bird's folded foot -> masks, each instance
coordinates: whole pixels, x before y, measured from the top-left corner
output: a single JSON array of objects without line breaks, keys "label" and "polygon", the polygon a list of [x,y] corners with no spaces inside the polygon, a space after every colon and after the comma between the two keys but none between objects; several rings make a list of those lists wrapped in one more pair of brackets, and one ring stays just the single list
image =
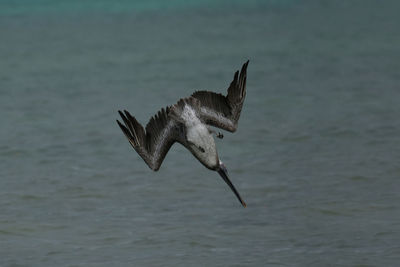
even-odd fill
[{"label": "bird's folded foot", "polygon": [[214,134],[217,138],[222,139],[224,137],[222,133],[214,131],[214,130],[209,128],[209,130],[210,134]]}]

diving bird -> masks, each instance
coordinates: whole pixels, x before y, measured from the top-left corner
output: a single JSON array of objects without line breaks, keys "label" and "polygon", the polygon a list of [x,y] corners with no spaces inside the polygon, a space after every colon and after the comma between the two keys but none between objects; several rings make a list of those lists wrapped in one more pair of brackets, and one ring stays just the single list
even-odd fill
[{"label": "diving bird", "polygon": [[243,104],[246,94],[246,78],[247,68],[249,60],[242,67],[240,72],[236,71],[233,80],[227,90],[227,96],[221,94],[208,91],[196,91],[189,97],[180,99],[176,104],[163,108],[154,116],[150,120],[144,129],[142,125],[128,111],[124,110],[124,112],[118,111],[125,125],[117,120],[119,126],[131,145],[135,150],[152,170],[157,171],[160,167],[167,153],[172,145],[176,142],[180,143],[185,147],[206,167],[211,170],[218,172],[234,193],[242,205],[246,208],[246,204],[241,197],[229,178],[227,169],[220,159],[219,159],[213,135],[219,138],[223,138],[222,133],[217,133],[210,128],[213,126],[231,132],[236,131]]}]

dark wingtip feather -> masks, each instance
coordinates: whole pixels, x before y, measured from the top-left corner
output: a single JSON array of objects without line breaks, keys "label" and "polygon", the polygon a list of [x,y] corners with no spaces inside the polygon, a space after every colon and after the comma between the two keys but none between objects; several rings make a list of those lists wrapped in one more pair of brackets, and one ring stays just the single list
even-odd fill
[{"label": "dark wingtip feather", "polygon": [[119,126],[126,137],[133,148],[136,149],[136,147],[138,144],[133,137],[130,131],[121,123],[117,120],[116,120]]},{"label": "dark wingtip feather", "polygon": [[247,60],[242,66],[240,75],[242,78],[242,75],[245,76],[247,71],[248,63],[249,65],[249,60]]},{"label": "dark wingtip feather", "polygon": [[233,79],[232,83],[235,83],[236,85],[238,78],[239,74],[239,70],[237,70],[234,75],[234,79]]},{"label": "dark wingtip feather", "polygon": [[131,137],[131,135],[128,129],[123,125],[122,124],[119,120],[115,120],[117,121],[117,123],[121,129],[128,139],[132,138]]},{"label": "dark wingtip feather", "polygon": [[133,116],[126,110],[124,110],[125,116],[128,118]]},{"label": "dark wingtip feather", "polygon": [[120,116],[123,120],[124,124],[128,127],[129,125],[128,121],[125,115],[119,110],[118,111],[118,112]]},{"label": "dark wingtip feather", "polygon": [[240,97],[243,98],[245,94],[245,90],[247,74],[247,68],[249,61],[248,59],[247,62],[244,63],[241,70],[239,80],[239,84],[238,88],[240,93]]},{"label": "dark wingtip feather", "polygon": [[128,125],[132,135],[136,144],[143,144],[143,139],[145,134],[143,128],[140,124],[136,119],[135,117],[130,114],[127,110],[124,110],[124,112],[127,118],[129,123]]}]

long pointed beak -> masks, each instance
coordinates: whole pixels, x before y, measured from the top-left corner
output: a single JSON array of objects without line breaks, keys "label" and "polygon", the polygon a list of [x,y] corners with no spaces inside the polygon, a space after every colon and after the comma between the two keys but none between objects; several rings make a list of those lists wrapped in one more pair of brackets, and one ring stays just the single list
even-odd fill
[{"label": "long pointed beak", "polygon": [[245,203],[238,192],[230,180],[228,176],[228,173],[226,168],[221,162],[220,167],[218,170],[218,172],[223,179],[228,185],[234,193],[240,202],[243,206],[244,207],[248,206]]}]

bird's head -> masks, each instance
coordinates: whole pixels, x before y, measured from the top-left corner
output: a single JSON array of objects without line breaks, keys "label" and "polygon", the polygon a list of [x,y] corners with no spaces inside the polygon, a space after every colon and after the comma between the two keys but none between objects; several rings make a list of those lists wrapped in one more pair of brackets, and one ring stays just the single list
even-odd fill
[{"label": "bird's head", "polygon": [[228,176],[228,172],[226,166],[220,161],[216,152],[212,153],[207,153],[207,151],[201,147],[199,149],[199,147],[195,145],[191,145],[190,149],[194,156],[206,167],[211,170],[217,171],[222,178],[224,180],[234,193],[240,202],[246,208],[246,204],[243,200],[231,181],[230,180]]},{"label": "bird's head", "polygon": [[223,179],[228,185],[234,193],[242,205],[246,208],[246,203],[245,203],[232,183],[229,178],[227,169],[223,163],[219,159],[214,140],[211,134],[208,134],[208,130],[205,128],[200,128],[196,131],[207,131],[207,134],[199,135],[198,132],[192,131],[194,132],[189,131],[187,135],[188,147],[194,156],[206,167],[211,170],[217,171]]}]

